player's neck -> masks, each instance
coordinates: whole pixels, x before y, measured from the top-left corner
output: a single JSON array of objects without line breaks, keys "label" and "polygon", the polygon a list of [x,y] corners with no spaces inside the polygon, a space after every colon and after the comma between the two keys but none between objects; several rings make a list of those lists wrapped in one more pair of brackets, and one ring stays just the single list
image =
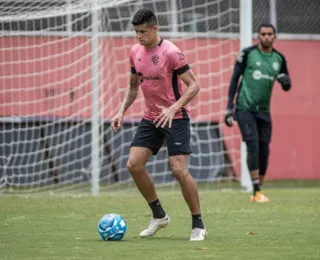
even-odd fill
[{"label": "player's neck", "polygon": [[143,46],[147,49],[151,49],[155,48],[159,44],[161,40],[160,36],[157,36],[150,44]]},{"label": "player's neck", "polygon": [[258,47],[261,52],[268,53],[272,53],[273,51],[273,47],[271,46],[267,48],[263,47],[261,43],[259,43]]}]

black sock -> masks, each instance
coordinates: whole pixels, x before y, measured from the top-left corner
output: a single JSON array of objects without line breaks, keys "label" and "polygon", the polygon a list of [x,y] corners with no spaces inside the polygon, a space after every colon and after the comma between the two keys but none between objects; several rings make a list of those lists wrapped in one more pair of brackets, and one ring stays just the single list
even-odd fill
[{"label": "black sock", "polygon": [[192,215],[192,229],[197,228],[204,229],[204,226],[202,220],[201,214],[194,214],[196,215]]},{"label": "black sock", "polygon": [[149,203],[149,205],[151,209],[153,214],[153,218],[164,218],[166,214],[163,208],[162,207],[160,202],[158,198],[157,200],[154,201]]},{"label": "black sock", "polygon": [[253,179],[252,182],[254,190],[253,192],[254,196],[258,190],[259,192],[261,190],[260,186],[260,182],[259,179]]}]

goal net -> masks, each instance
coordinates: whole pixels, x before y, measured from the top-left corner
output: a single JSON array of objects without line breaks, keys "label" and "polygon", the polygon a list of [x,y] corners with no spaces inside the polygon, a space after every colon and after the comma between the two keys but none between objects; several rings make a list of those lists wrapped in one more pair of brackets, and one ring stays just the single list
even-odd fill
[{"label": "goal net", "polygon": [[[91,183],[94,194],[98,192],[99,186],[120,184],[123,188],[132,185],[132,180],[126,168],[130,144],[144,109],[144,100],[141,93],[126,114],[122,130],[115,134],[110,127],[110,120],[117,112],[127,86],[130,70],[128,58],[130,48],[136,41],[131,21],[133,15],[139,8],[150,8],[157,14],[161,37],[173,41],[186,55],[187,59],[201,86],[200,94],[188,105],[191,115],[192,135],[191,142],[193,153],[189,157],[189,169],[196,181],[208,183],[223,179],[234,180],[239,173],[240,151],[240,138],[237,128],[226,129],[222,122],[226,106],[228,86],[236,54],[239,50],[238,34],[239,30],[239,2],[227,0],[148,0],[141,1],[119,0],[33,0],[13,1],[1,0],[0,5],[0,101],[0,191],[23,192],[56,189],[75,189]],[[168,155],[165,144],[157,156],[153,156],[147,163],[147,168],[157,184],[175,184],[167,160]]]}]

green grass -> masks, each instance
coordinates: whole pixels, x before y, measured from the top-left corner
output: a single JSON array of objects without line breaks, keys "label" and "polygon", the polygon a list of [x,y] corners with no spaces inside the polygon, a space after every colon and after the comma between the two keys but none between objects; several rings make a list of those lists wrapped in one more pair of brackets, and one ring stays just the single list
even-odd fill
[{"label": "green grass", "polygon": [[[276,189],[266,188],[266,192],[273,201],[268,204],[249,204],[248,199],[249,194],[235,190],[215,191],[201,187],[200,191],[203,218],[209,233],[207,240],[200,242],[189,242],[191,219],[186,205],[178,189],[159,189],[159,196],[172,221],[170,226],[158,232],[154,238],[142,239],[138,237],[139,232],[147,225],[150,217],[150,210],[136,189],[123,191],[103,192],[96,198],[88,194],[66,193],[59,192],[53,194],[45,193],[26,195],[0,195],[0,257],[5,260],[18,259],[111,259],[115,260],[126,259],[149,260],[157,259],[161,260],[182,259],[260,259],[320,259],[320,188],[296,188]],[[101,240],[97,232],[97,223],[101,216],[113,212],[121,214],[127,222],[128,231],[123,241],[117,242],[105,242]],[[254,235],[246,235],[250,231]]]}]

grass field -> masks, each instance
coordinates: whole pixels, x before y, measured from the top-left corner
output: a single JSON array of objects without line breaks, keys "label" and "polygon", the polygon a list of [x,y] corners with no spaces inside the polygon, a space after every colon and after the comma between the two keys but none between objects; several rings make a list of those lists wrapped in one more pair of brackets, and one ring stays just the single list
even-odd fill
[{"label": "grass field", "polygon": [[[267,188],[266,192],[273,201],[268,204],[249,204],[248,199],[249,194],[236,190],[230,190],[220,191],[201,188],[200,192],[203,218],[209,233],[207,240],[200,242],[192,242],[188,241],[190,235],[191,221],[187,208],[178,189],[160,189],[158,193],[163,205],[171,217],[171,225],[165,229],[159,231],[154,238],[142,239],[138,237],[139,232],[146,227],[150,217],[150,210],[136,189],[108,193],[104,191],[97,197],[82,193],[47,193],[24,195],[0,195],[0,258],[4,260],[19,259],[111,259],[115,260],[126,259],[149,260],[157,259],[161,260],[180,259],[293,259],[320,259],[320,188],[312,188],[293,188],[279,189]],[[101,240],[97,232],[97,223],[102,215],[113,212],[120,214],[124,217],[127,223],[128,231],[123,241],[117,242],[105,242]],[[248,231],[255,234],[248,235]]]}]

